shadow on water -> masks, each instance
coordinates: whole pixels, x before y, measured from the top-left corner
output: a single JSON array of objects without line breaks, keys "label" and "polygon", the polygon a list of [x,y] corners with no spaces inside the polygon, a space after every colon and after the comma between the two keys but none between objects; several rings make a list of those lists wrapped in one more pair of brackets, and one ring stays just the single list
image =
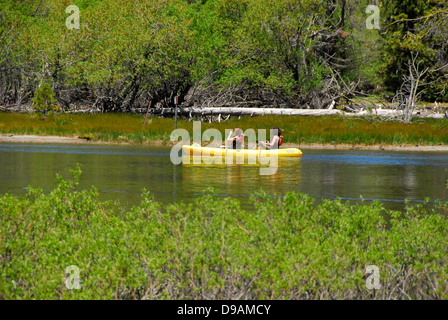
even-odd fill
[{"label": "shadow on water", "polygon": [[362,197],[366,202],[380,200],[387,208],[399,210],[403,209],[407,198],[412,203],[418,203],[427,198],[434,200],[443,198],[448,165],[448,155],[444,153],[418,153],[406,152],[364,151],[305,150],[303,158],[281,159],[275,174],[269,175],[260,175],[260,165],[217,164],[183,165],[173,165],[170,160],[170,147],[81,145],[7,144],[0,144],[0,193],[7,193],[24,196],[28,186],[40,187],[48,191],[56,186],[56,172],[69,179],[69,170],[75,167],[76,163],[81,163],[83,171],[80,188],[88,188],[93,185],[97,187],[102,200],[119,199],[121,203],[130,205],[139,203],[141,199],[141,192],[144,188],[154,195],[155,200],[165,203],[180,201],[190,202],[206,193],[207,189],[212,188],[217,196],[230,196],[240,200],[243,208],[250,210],[251,206],[249,198],[262,190],[269,195],[282,197],[289,191],[306,193],[317,199],[332,199],[339,198],[358,203]]}]

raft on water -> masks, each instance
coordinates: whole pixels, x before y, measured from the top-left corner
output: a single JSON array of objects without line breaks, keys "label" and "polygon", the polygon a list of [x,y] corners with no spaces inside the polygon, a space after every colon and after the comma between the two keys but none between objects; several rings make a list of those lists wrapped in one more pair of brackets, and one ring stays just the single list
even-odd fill
[{"label": "raft on water", "polygon": [[276,156],[280,158],[287,157],[302,157],[302,151],[297,148],[264,149],[236,149],[222,148],[204,147],[197,145],[183,145],[182,150],[184,155],[197,156],[211,156],[234,157],[243,157],[248,158],[252,157],[256,158],[263,157],[274,157]]}]

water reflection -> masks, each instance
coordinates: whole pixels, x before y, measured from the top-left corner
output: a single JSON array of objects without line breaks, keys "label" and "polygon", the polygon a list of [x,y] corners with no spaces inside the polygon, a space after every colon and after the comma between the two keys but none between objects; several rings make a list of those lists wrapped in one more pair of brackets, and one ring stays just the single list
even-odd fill
[{"label": "water reflection", "polygon": [[186,164],[182,165],[183,184],[184,192],[192,192],[195,194],[203,194],[206,189],[212,187],[215,192],[223,195],[240,196],[244,196],[248,197],[262,190],[272,194],[283,194],[300,184],[301,170],[301,165],[300,158],[296,158],[289,160],[279,159],[278,167],[274,168],[275,173],[271,175],[260,175],[260,168],[265,167],[266,169],[267,165],[254,164],[250,165],[246,164],[214,164],[208,165],[204,163],[196,164]]},{"label": "water reflection", "polygon": [[445,168],[448,168],[448,158],[446,153],[426,153],[351,151],[317,151],[304,159],[303,165],[310,171],[315,173],[316,178],[321,180],[313,184],[311,189],[308,189],[308,193],[315,197],[331,198],[335,196],[350,200],[360,198],[384,201],[386,206],[395,209],[402,209],[404,205],[404,200],[408,199],[412,201],[422,201],[427,197],[434,200],[443,198],[446,176]]}]

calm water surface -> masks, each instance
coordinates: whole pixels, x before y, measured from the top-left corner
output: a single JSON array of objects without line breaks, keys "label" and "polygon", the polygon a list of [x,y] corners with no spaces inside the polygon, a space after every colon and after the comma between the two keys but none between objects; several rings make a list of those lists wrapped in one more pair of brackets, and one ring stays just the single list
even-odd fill
[{"label": "calm water surface", "polygon": [[249,197],[261,190],[271,195],[284,195],[288,190],[306,193],[317,199],[330,198],[339,198],[356,201],[362,196],[365,200],[381,200],[387,208],[401,209],[404,204],[404,198],[416,203],[428,197],[433,200],[444,199],[444,188],[447,177],[448,153],[432,153],[368,151],[303,150],[303,158],[282,161],[277,173],[271,176],[263,176],[259,174],[259,167],[255,165],[173,165],[170,160],[170,147],[38,144],[0,144],[0,193],[8,193],[21,196],[26,194],[28,186],[40,187],[49,192],[56,186],[56,172],[69,179],[69,169],[73,169],[77,163],[81,163],[83,170],[80,187],[85,188],[96,185],[102,200],[119,199],[121,203],[129,205],[140,203],[142,188],[147,189],[158,202],[167,203],[175,201],[189,202],[202,195],[207,188],[212,187],[218,196],[230,196],[238,198],[246,209],[250,208]]}]

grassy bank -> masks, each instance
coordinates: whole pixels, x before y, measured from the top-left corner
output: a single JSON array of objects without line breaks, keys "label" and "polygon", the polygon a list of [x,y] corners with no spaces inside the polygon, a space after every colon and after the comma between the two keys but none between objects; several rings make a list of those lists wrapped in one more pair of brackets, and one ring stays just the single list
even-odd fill
[{"label": "grassy bank", "polygon": [[[307,117],[299,116],[261,116],[259,117],[249,117],[233,118],[225,122],[217,123],[202,123],[201,127],[203,131],[209,128],[216,128],[224,134],[225,130],[239,127],[245,130],[249,128],[256,129],[268,129],[278,125],[283,131],[285,143],[298,144],[341,144],[364,145],[427,145],[431,146],[448,144],[448,119],[433,119],[417,120],[409,124],[394,122],[377,122],[359,118],[344,118],[337,116]],[[44,121],[39,117],[27,114],[0,113],[0,134],[11,134],[48,135],[76,137],[81,137],[92,141],[105,142],[148,144],[158,142],[169,142],[171,132],[174,128],[174,120],[163,118],[149,118],[143,130],[144,117],[139,115],[121,114],[61,114],[49,116]],[[178,128],[186,128],[191,134],[193,124],[187,120],[178,120]]]},{"label": "grassy bank", "polygon": [[[313,199],[303,194],[288,193],[284,198],[271,198],[262,194],[252,200],[255,208],[253,213],[242,211],[238,200],[204,196],[191,205],[176,203],[162,207],[143,191],[141,204],[126,210],[116,203],[99,201],[97,189],[75,190],[82,171],[77,167],[72,173],[74,177],[70,182],[58,178],[58,186],[48,194],[32,187],[24,199],[5,194],[0,196],[0,299],[232,299],[448,299],[448,270],[447,266],[448,234],[447,205],[441,203],[430,208],[426,205],[409,208],[403,213],[385,210],[379,202],[369,205],[350,205],[339,200],[313,204]],[[66,283],[74,285],[73,276],[65,273],[67,267],[73,265],[79,268],[80,289],[67,289]],[[368,289],[367,284],[376,284],[366,271],[368,265],[377,265],[379,272],[379,289]]]}]

